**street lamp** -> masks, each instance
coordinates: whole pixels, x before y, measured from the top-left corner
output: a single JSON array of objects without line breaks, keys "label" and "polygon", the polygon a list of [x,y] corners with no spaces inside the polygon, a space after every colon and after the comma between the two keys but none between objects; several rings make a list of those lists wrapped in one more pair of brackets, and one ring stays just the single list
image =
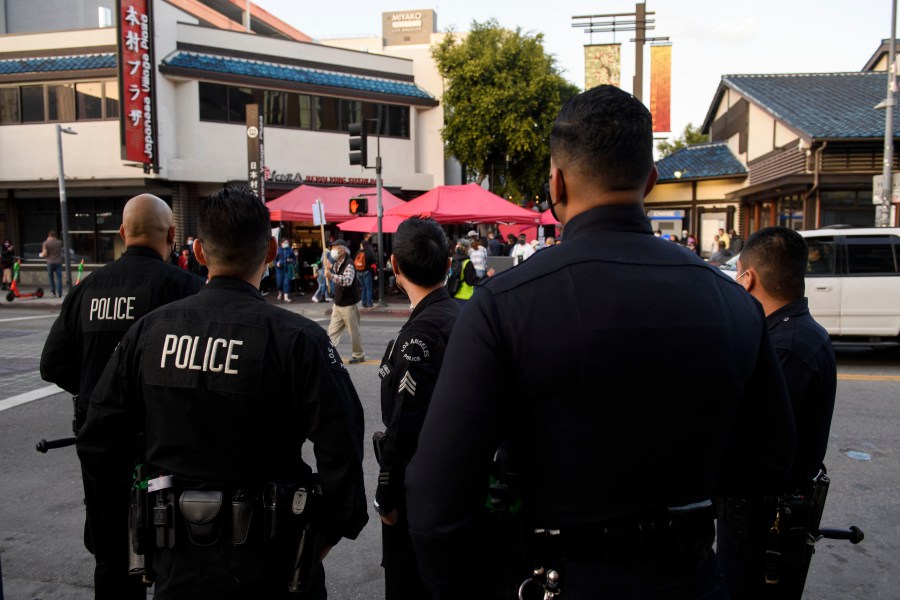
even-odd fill
[{"label": "street lamp", "polygon": [[71,271],[71,263],[69,239],[68,217],[63,157],[62,138],[63,133],[77,136],[77,132],[70,128],[65,128],[58,124],[56,125],[57,135],[59,190],[61,213],[63,250],[66,268],[66,282],[67,290],[71,291],[72,284]]}]

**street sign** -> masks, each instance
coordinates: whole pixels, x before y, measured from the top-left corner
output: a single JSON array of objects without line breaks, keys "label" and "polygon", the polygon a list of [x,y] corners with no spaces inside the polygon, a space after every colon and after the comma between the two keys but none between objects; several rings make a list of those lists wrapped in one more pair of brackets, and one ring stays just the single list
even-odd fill
[{"label": "street sign", "polygon": [[[883,183],[884,177],[883,175],[875,175],[873,178],[873,195],[872,204],[877,205],[882,204]],[[892,173],[892,197],[891,202],[894,204],[900,202],[900,173]]]}]

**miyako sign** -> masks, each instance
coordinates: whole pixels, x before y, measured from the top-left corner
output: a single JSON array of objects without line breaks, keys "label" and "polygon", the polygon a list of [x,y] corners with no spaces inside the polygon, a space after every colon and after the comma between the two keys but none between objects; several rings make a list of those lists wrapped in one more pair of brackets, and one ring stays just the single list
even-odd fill
[{"label": "miyako sign", "polygon": [[436,15],[434,11],[430,10],[411,10],[387,13],[383,13],[383,36],[385,45],[431,44],[431,33],[436,32]]}]

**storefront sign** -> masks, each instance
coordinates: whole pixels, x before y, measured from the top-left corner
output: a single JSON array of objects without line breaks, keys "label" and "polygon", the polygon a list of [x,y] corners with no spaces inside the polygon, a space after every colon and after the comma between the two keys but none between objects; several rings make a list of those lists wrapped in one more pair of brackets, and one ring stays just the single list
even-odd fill
[{"label": "storefront sign", "polygon": [[152,0],[119,0],[118,13],[118,56],[120,95],[122,106],[120,117],[120,125],[123,160],[139,162],[155,172],[159,171],[155,101],[155,65],[153,49],[153,33],[151,9]]},{"label": "storefront sign", "polygon": [[300,172],[280,172],[266,168],[264,169],[265,180],[278,183],[317,184],[361,186],[375,186],[377,180],[373,179],[354,177],[328,176],[320,176],[316,175],[304,177]]},{"label": "storefront sign", "polygon": [[411,10],[397,12],[383,13],[383,36],[385,45],[422,44],[430,44],[431,34],[436,31],[436,18],[434,10]]},{"label": "storefront sign", "polygon": [[257,104],[246,104],[246,123],[248,166],[248,185],[251,190],[257,193],[261,201],[265,202],[265,182],[266,176],[264,146],[264,124],[263,115],[259,112]]},{"label": "storefront sign", "polygon": [[685,215],[685,210],[647,210],[647,216],[651,219],[683,219]]}]

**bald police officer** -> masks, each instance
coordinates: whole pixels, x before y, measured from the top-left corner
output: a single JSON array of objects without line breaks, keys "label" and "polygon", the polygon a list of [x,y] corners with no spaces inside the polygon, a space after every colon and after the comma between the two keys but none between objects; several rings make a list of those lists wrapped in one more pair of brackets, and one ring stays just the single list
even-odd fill
[{"label": "bald police officer", "polygon": [[[195,255],[209,270],[210,281],[200,293],[152,312],[132,328],[119,345],[92,395],[88,419],[78,438],[78,452],[93,483],[101,490],[129,478],[135,463],[134,440],[144,430],[150,494],[157,548],[152,568],[156,578],[155,598],[287,598],[291,562],[298,552],[290,533],[283,528],[281,503],[286,489],[287,514],[302,513],[316,484],[321,486],[323,497],[316,520],[322,555],[342,537],[355,538],[368,519],[362,477],[363,412],[343,362],[320,325],[265,302],[257,287],[277,249],[271,230],[268,211],[255,194],[246,188],[227,188],[200,202]],[[313,441],[318,471],[316,479],[300,454],[306,439]],[[324,573],[318,564],[314,590],[307,598],[325,597]]]},{"label": "bald police officer", "polygon": [[[794,427],[783,378],[758,304],[735,282],[678,245],[655,238],[642,206],[656,179],[650,114],[640,101],[612,86],[602,85],[574,97],[563,108],[551,131],[550,197],[564,230],[564,243],[542,251],[480,287],[459,316],[406,480],[410,530],[423,578],[436,598],[487,597],[490,590],[479,579],[491,557],[483,519],[491,461],[502,442],[520,482],[524,521],[531,536],[532,559],[544,570],[525,586],[535,593],[575,600],[586,598],[723,598],[726,594],[713,548],[714,522],[713,497],[725,487],[760,489],[779,484],[790,469],[794,446]],[[555,331],[559,342],[548,349],[545,332]],[[659,340],[680,340],[678,352]]]},{"label": "bald police officer", "polygon": [[[155,308],[193,294],[202,288],[203,280],[165,262],[171,250],[175,234],[172,211],[164,201],[150,194],[143,194],[130,199],[125,205],[119,233],[127,248],[120,258],[89,275],[64,300],[60,315],[50,330],[42,355],[40,367],[42,378],[58,385],[76,397],[75,430],[83,424],[91,393],[115,347],[132,324]],[[144,588],[128,575],[126,558],[110,550],[126,543],[125,521],[121,521],[115,529],[105,530],[99,527],[98,504],[90,486],[85,484],[86,519],[85,544],[94,555],[96,563],[94,576],[95,598],[115,598],[144,597]]]}]

